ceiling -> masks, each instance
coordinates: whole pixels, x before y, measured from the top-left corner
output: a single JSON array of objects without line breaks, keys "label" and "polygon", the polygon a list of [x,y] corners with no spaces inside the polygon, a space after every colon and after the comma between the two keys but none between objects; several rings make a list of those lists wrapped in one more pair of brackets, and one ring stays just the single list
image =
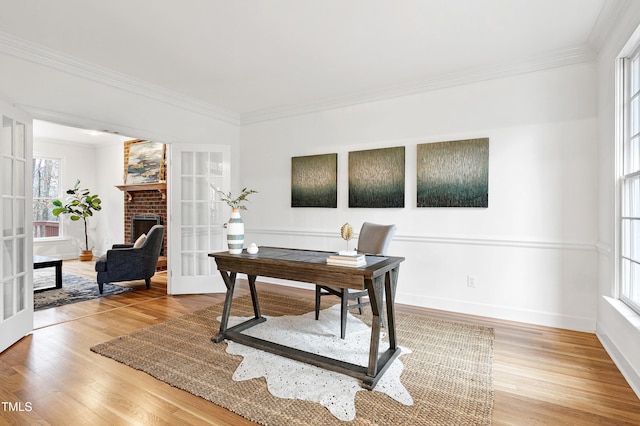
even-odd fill
[{"label": "ceiling", "polygon": [[623,4],[622,0],[208,0],[112,0],[100,2],[81,0],[0,0],[0,35],[9,35],[49,51],[106,69],[116,75],[148,84],[185,99],[190,99],[244,117],[270,111],[285,111],[312,105],[329,105],[345,99],[355,100],[375,96],[393,96],[400,89],[425,87],[426,83],[482,72],[486,73],[569,56],[594,57],[601,39]]},{"label": "ceiling", "polygon": [[134,139],[134,138],[101,131],[82,129],[57,124],[39,120],[33,120],[33,137],[34,141],[56,141],[71,142],[91,145],[102,146],[112,144],[121,143],[125,141]]}]

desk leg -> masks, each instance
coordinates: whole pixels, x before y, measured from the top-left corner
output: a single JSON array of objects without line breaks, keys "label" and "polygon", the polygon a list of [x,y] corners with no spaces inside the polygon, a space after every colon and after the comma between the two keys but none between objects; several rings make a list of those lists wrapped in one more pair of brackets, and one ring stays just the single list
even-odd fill
[{"label": "desk leg", "polygon": [[[395,287],[397,279],[397,269],[372,280],[365,280],[365,285],[367,289],[373,313],[371,337],[368,368],[362,386],[366,389],[371,390],[376,386],[377,382],[384,373],[401,352],[396,343],[395,316],[394,305]],[[389,340],[390,344],[388,350],[381,354],[379,352],[381,325],[380,316],[384,305],[383,294],[383,290],[385,292],[387,299],[386,305],[387,309]]]},{"label": "desk leg", "polygon": [[378,277],[373,280],[365,279],[365,285],[368,291],[368,294],[373,314],[369,358],[367,374],[364,380],[366,388],[368,382],[372,382],[378,372],[378,361],[380,338],[381,326],[380,315],[383,302],[382,297],[383,288],[382,277]]},{"label": "desk leg", "polygon": [[221,270],[220,273],[227,288],[223,310],[221,319],[220,324],[220,328],[219,333],[214,336],[211,340],[216,343],[218,343],[224,340],[230,314],[234,288],[235,288],[236,276],[236,272],[229,273]]},{"label": "desk leg", "polygon": [[399,271],[399,266],[385,274],[385,291],[387,312],[388,324],[388,332],[390,348],[395,350],[397,348],[395,318],[395,296]]},{"label": "desk leg", "polygon": [[247,275],[250,290],[251,294],[255,318],[260,318],[261,314],[259,306],[258,297],[255,284],[256,280],[256,276],[254,275]]}]

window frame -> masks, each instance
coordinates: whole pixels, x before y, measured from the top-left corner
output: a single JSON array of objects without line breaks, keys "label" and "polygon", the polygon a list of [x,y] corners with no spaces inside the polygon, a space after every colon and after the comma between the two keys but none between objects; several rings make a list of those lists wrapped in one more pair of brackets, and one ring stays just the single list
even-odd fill
[{"label": "window frame", "polygon": [[[49,199],[52,201],[56,199],[62,199],[63,195],[62,184],[62,178],[63,160],[62,158],[49,155],[43,155],[36,153],[32,153],[33,160],[38,159],[53,160],[58,162],[58,194],[53,197],[36,197],[35,190],[32,197],[32,204],[38,199]],[[54,241],[64,239],[64,228],[63,224],[64,222],[61,217],[58,217],[58,235],[49,237],[33,237],[34,242]],[[32,173],[35,173],[35,167]],[[32,216],[32,221],[35,219]],[[32,179],[32,185],[33,183],[33,177]]]}]

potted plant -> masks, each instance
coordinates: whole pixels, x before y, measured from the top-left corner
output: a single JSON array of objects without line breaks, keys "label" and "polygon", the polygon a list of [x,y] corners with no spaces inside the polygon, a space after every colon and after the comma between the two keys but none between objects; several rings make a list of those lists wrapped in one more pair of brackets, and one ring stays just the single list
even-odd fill
[{"label": "potted plant", "polygon": [[242,189],[240,196],[234,198],[231,192],[226,194],[221,191],[216,191],[221,195],[220,199],[228,204],[232,209],[241,210],[248,210],[244,204],[244,203],[248,201],[247,197],[252,194],[257,193],[257,191],[251,189],[247,189],[246,187]]},{"label": "potted plant", "polygon": [[230,254],[238,254],[242,253],[244,241],[244,224],[240,215],[240,210],[247,210],[245,204],[248,200],[247,197],[252,194],[257,193],[257,191],[245,188],[242,189],[240,196],[234,197],[231,192],[225,194],[221,191],[215,191],[221,194],[220,200],[225,202],[232,208],[231,217],[228,222],[227,229],[227,241]]},{"label": "potted plant", "polygon": [[67,196],[65,205],[59,200],[53,200],[53,215],[57,217],[62,214],[69,214],[71,220],[76,221],[83,220],[84,224],[85,247],[78,258],[83,261],[92,260],[93,254],[89,247],[88,236],[87,217],[93,216],[93,211],[101,211],[101,200],[97,194],[91,195],[89,189],[80,189],[80,180],[78,179],[73,188],[66,191]]}]

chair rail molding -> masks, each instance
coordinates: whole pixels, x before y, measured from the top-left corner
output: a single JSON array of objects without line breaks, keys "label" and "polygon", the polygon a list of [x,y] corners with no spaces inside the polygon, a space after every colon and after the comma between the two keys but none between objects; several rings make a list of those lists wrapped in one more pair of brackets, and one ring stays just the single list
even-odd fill
[{"label": "chair rail molding", "polygon": [[[396,233],[392,240],[413,243],[421,243],[488,246],[547,249],[559,250],[598,251],[603,249],[594,241],[578,241],[536,240],[524,238],[507,238],[499,236],[474,236],[452,235],[420,235]],[[334,238],[339,239],[340,237],[335,231],[307,231],[291,229],[269,229],[247,228],[246,233],[266,235],[276,235],[293,237],[330,238]]]}]

